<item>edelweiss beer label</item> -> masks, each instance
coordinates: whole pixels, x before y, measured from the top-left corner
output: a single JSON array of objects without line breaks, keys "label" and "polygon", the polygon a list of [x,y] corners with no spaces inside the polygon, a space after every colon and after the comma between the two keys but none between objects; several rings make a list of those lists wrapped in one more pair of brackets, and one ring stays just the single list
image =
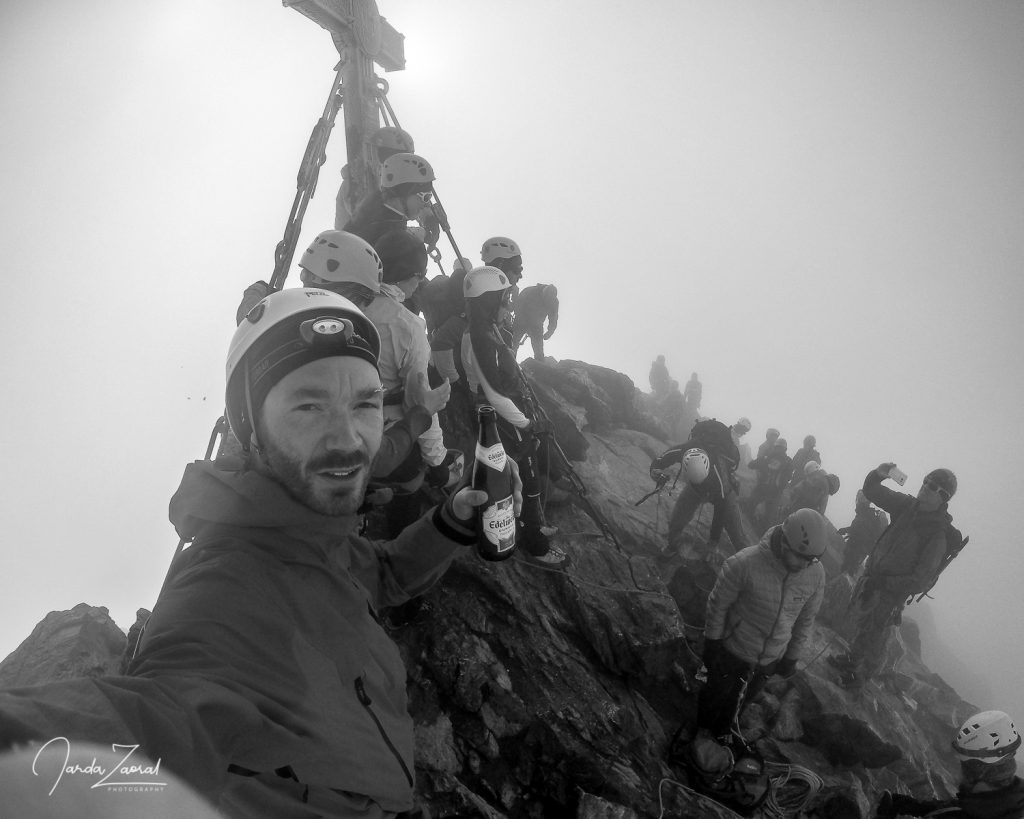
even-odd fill
[{"label": "edelweiss beer label", "polygon": [[475,454],[476,459],[485,464],[489,467],[499,472],[503,471],[506,463],[506,455],[501,442],[489,447],[483,447],[478,443],[476,447]]},{"label": "edelweiss beer label", "polygon": [[514,547],[515,521],[512,495],[498,501],[484,510],[481,519],[483,532],[488,541],[494,545],[499,554]]}]

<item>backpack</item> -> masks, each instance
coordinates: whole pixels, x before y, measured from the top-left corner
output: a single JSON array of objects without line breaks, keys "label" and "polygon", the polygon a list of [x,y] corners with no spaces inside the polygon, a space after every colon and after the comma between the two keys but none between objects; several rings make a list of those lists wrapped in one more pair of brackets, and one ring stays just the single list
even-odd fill
[{"label": "backpack", "polygon": [[730,428],[723,423],[715,419],[705,419],[696,422],[693,426],[690,433],[690,440],[697,443],[710,454],[720,456],[729,461],[728,467],[730,471],[738,467],[739,457],[738,449],[732,438]]},{"label": "backpack", "polygon": [[914,602],[919,602],[926,597],[937,582],[938,578],[945,569],[958,555],[969,542],[969,536],[963,536],[960,530],[950,523],[945,529],[946,549],[942,560],[933,576],[925,582],[926,586],[922,591],[913,593],[916,595]]}]

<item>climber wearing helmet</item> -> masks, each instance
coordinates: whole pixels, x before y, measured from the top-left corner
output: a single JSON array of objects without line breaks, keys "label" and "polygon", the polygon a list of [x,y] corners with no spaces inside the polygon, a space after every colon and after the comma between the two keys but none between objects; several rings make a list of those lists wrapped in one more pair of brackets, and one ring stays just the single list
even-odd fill
[{"label": "climber wearing helmet", "polygon": [[[170,518],[189,547],[175,558],[126,676],[80,679],[0,693],[0,743],[60,738],[132,744],[193,786],[224,816],[271,817],[304,815],[389,816],[413,808],[413,721],[408,711],[405,669],[398,649],[380,623],[380,608],[403,603],[431,586],[474,538],[475,508],[487,495],[464,487],[390,542],[371,542],[358,535],[358,509],[383,432],[382,389],[377,367],[381,341],[372,323],[348,299],[320,289],[296,288],[273,293],[252,308],[234,334],[227,357],[226,415],[232,430],[249,455],[241,472],[225,472],[206,460],[190,464],[170,505]],[[517,478],[513,505],[522,506]]]},{"label": "climber wearing helmet", "polygon": [[792,460],[787,453],[788,445],[786,439],[776,436],[773,443],[765,455],[760,455],[748,464],[757,475],[757,482],[747,502],[748,513],[762,531],[775,523],[780,519],[779,513],[783,492],[789,483],[792,473]]},{"label": "climber wearing helmet", "polygon": [[434,172],[430,164],[422,157],[412,153],[394,153],[383,162],[379,189],[370,192],[357,206],[353,217],[342,226],[343,230],[357,235],[373,244],[388,231],[405,229],[408,222],[416,219],[429,208],[433,193]]},{"label": "climber wearing helmet", "polygon": [[483,265],[498,269],[509,279],[511,285],[505,303],[499,311],[497,327],[506,346],[513,346],[513,318],[519,294],[519,282],[523,275],[523,261],[521,249],[514,240],[503,236],[495,236],[486,240],[481,247],[481,257]]},{"label": "climber wearing helmet", "polygon": [[1024,815],[1024,782],[1016,774],[1015,754],[1021,743],[1021,738],[1010,716],[1002,711],[992,710],[973,715],[963,723],[952,743],[953,750],[961,764],[961,782],[956,797],[951,800],[919,800],[906,795],[883,792],[876,813],[877,819],[894,819],[899,816],[923,816],[938,815],[971,819],[1021,819]]},{"label": "climber wearing helmet", "polygon": [[[662,553],[666,558],[676,555],[680,548],[683,532],[702,503],[712,503],[714,511],[707,544],[702,556],[714,562],[720,561],[718,546],[723,530],[727,532],[734,552],[746,547],[748,543],[741,520],[733,473],[739,463],[739,453],[729,427],[714,419],[706,419],[694,425],[687,441],[666,451],[652,461],[650,472],[652,479],[659,483],[668,468],[676,463],[682,463],[685,482],[681,493],[672,511],[668,526],[667,543]],[[686,466],[693,453],[700,453],[704,467],[699,471],[688,471]]]},{"label": "climber wearing helmet", "polygon": [[[373,188],[379,184],[379,178],[382,164],[391,156],[397,153],[415,153],[415,146],[412,136],[401,128],[386,126],[379,128],[370,135],[366,142],[369,147],[367,160],[369,172],[373,179]],[[342,182],[336,198],[336,212],[335,225],[339,230],[351,219],[352,213],[350,168],[346,163],[341,170]]]},{"label": "climber wearing helmet", "polygon": [[746,548],[726,560],[707,602],[703,659],[708,676],[698,698],[697,727],[716,737],[727,734],[744,703],[756,695],[771,674],[788,677],[795,673],[797,662],[806,656],[815,619],[823,597],[825,574],[819,559],[827,547],[827,527],[824,518],[814,510],[802,509],[790,515],[783,523],[768,530],[758,544]]},{"label": "climber wearing helmet", "polygon": [[518,371],[513,351],[507,347],[498,327],[501,312],[508,301],[511,285],[510,279],[496,267],[482,266],[473,269],[464,277],[463,288],[467,309],[468,328],[462,338],[461,355],[470,391],[478,404],[489,404],[496,410],[498,431],[506,453],[519,464],[523,482],[524,503],[519,532],[524,553],[536,562],[554,566],[564,564],[567,558],[564,551],[550,542],[545,530],[538,459],[540,437],[551,430],[537,427],[541,420],[528,418],[523,410],[523,397],[518,387]]},{"label": "climber wearing helmet", "polygon": [[928,590],[939,571],[947,548],[947,534],[953,524],[947,505],[957,489],[957,479],[953,472],[944,468],[936,469],[926,475],[916,497],[884,487],[882,483],[896,467],[893,463],[883,463],[866,475],[862,490],[867,499],[891,515],[892,523],[881,535],[868,557],[863,575],[851,605],[857,624],[857,631],[848,654],[829,658],[829,662],[840,670],[842,683],[852,686],[861,686],[879,671],[886,655],[885,647],[893,626],[898,624],[908,597]]},{"label": "climber wearing helmet", "polygon": [[804,468],[806,464],[813,461],[821,466],[822,461],[820,453],[816,449],[816,438],[812,435],[808,435],[803,440],[803,445],[792,457],[792,475],[791,486],[798,483],[805,477]]}]

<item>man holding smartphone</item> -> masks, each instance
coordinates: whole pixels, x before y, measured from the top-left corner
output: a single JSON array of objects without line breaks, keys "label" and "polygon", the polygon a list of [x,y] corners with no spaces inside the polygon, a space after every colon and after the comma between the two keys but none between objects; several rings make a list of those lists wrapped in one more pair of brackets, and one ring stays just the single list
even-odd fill
[{"label": "man holding smartphone", "polygon": [[857,621],[857,632],[848,654],[829,658],[829,662],[841,671],[843,684],[860,687],[881,669],[885,659],[885,645],[892,626],[899,624],[907,597],[928,590],[940,568],[947,549],[947,532],[953,523],[946,506],[958,487],[954,472],[944,468],[935,469],[926,475],[916,496],[895,491],[882,485],[883,480],[890,478],[902,485],[907,477],[892,463],[883,463],[866,475],[862,491],[867,499],[890,514],[892,522],[879,538],[868,558],[865,570],[851,605]]}]

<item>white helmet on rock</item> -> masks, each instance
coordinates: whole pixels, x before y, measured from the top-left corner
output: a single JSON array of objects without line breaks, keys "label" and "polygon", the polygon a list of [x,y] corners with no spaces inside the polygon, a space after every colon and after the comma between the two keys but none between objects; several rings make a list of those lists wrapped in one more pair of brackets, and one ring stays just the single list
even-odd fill
[{"label": "white helmet on rock", "polygon": [[357,235],[337,230],[328,230],[319,234],[303,255],[298,265],[323,282],[352,282],[362,285],[375,293],[379,293],[383,272],[382,260],[371,245]]},{"label": "white helmet on rock", "polygon": [[522,255],[521,251],[517,243],[508,237],[496,236],[490,238],[483,243],[481,250],[481,258],[485,265],[489,265],[493,261],[497,259],[507,259]]},{"label": "white helmet on rock", "polygon": [[992,710],[979,713],[969,718],[961,727],[952,745],[953,749],[962,760],[973,759],[986,763],[995,763],[1013,754],[1021,744],[1021,737],[1008,714],[1001,711]]},{"label": "white helmet on rock", "polygon": [[705,450],[694,448],[686,451],[682,458],[682,473],[684,478],[692,484],[699,484],[706,480],[710,472],[710,460]]},{"label": "white helmet on rock", "polygon": [[463,281],[463,296],[468,299],[475,298],[489,292],[503,291],[511,286],[511,282],[505,274],[497,268],[488,266],[481,266],[474,269],[467,273]]}]

